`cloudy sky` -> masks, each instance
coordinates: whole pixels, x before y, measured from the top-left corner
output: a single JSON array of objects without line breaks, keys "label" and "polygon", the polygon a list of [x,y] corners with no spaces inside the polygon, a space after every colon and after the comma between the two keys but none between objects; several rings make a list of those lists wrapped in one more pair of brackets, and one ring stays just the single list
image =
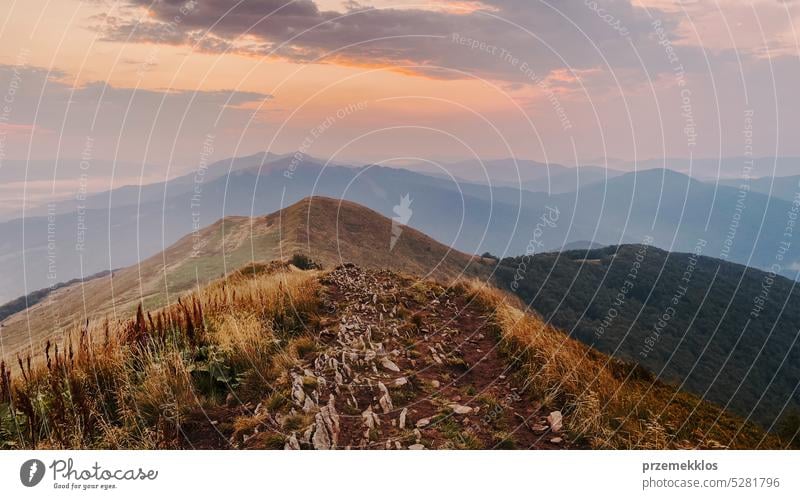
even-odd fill
[{"label": "cloudy sky", "polygon": [[90,158],[147,166],[115,174],[149,181],[188,171],[199,161],[206,138],[213,135],[215,159],[267,150],[280,153],[301,149],[319,157],[368,162],[399,158],[450,159],[516,157],[570,164],[647,158],[740,156],[752,152],[755,156],[800,155],[800,141],[795,140],[800,119],[800,62],[795,22],[800,16],[800,3],[789,0],[375,0],[362,2],[333,0],[5,0],[0,7],[0,161]]}]

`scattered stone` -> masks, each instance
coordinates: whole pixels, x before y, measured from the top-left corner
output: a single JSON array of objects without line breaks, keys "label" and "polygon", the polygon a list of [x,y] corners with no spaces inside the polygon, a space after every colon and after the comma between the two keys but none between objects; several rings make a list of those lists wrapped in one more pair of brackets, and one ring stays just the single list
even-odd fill
[{"label": "scattered stone", "polygon": [[294,431],[287,441],[286,441],[284,449],[287,450],[300,450],[300,444],[296,436],[297,435]]},{"label": "scattered stone", "polygon": [[310,445],[311,443],[311,437],[313,433],[314,429],[314,425],[312,424],[307,428],[303,434],[302,438],[300,439],[300,443],[302,443],[306,445]]},{"label": "scattered stone", "polygon": [[473,412],[473,409],[470,407],[458,404],[454,404],[450,405],[450,407],[456,414],[463,415],[469,414]]},{"label": "scattered stone", "polygon": [[388,414],[390,412],[394,409],[391,397],[385,385],[379,381],[378,386],[382,394],[379,400],[379,404],[383,410],[384,414]]},{"label": "scattered stone", "polygon": [[321,415],[327,433],[331,442],[331,448],[336,448],[340,431],[340,423],[338,414],[335,408],[335,399],[332,393],[329,398],[328,404],[322,407],[321,408],[318,416]]},{"label": "scattered stone", "polygon": [[560,437],[557,437],[550,439],[550,442],[554,444],[561,444],[563,441],[564,440]]},{"label": "scattered stone", "polygon": [[302,409],[304,413],[308,414],[317,409],[317,405],[314,402],[309,396],[305,400],[304,404]]},{"label": "scattered stone", "polygon": [[398,366],[393,362],[387,358],[383,358],[381,361],[381,365],[386,369],[395,372],[400,372],[400,370]]},{"label": "scattered stone", "polygon": [[550,427],[553,432],[560,432],[562,428],[563,424],[563,417],[561,411],[552,411],[547,418],[547,421]]},{"label": "scattered stone", "polygon": [[305,400],[306,396],[304,390],[303,391],[302,377],[298,375],[295,375],[292,386],[292,398],[297,404],[302,406]]},{"label": "scattered stone", "polygon": [[[464,358],[468,347],[472,353],[489,350],[488,341],[471,341],[485,338],[482,334],[472,334],[465,344],[459,337],[463,349],[453,349],[453,335],[464,335],[459,322],[448,328],[450,314],[460,313],[461,304],[447,295],[410,298],[395,275],[387,271],[367,271],[351,265],[338,267],[324,276],[326,286],[330,285],[331,297],[325,301],[335,316],[321,324],[320,349],[312,356],[306,356],[288,373],[287,392],[292,403],[269,412],[262,408],[259,429],[263,432],[277,432],[287,427],[288,418],[310,418],[311,422],[294,433],[289,431],[284,438],[284,449],[305,449],[368,448],[420,450],[437,447],[426,440],[423,445],[423,433],[438,434],[432,428],[436,419],[433,415],[438,409],[425,405],[415,410],[418,395],[427,397],[444,389],[447,396],[444,406],[458,416],[457,423],[465,429],[480,430],[483,415],[491,411],[488,405],[469,406],[470,397],[453,392],[461,388],[457,381],[446,381],[447,374],[433,373],[433,377],[421,377],[419,384],[428,393],[420,394],[405,389],[412,386],[411,373],[436,362],[445,370],[456,367],[452,360]],[[413,332],[406,327],[408,315],[435,304],[423,314],[424,322]],[[528,426],[536,434],[557,437],[561,434],[547,434],[548,428],[542,420],[539,425]],[[356,417],[340,430],[340,417],[337,411],[337,401],[339,410]],[[395,407],[393,397],[400,397],[401,391],[403,397],[412,396],[414,400],[404,400],[403,407]],[[512,391],[505,374],[495,376],[505,381],[501,386]],[[413,347],[408,341],[415,334]]]},{"label": "scattered stone", "polygon": [[321,413],[317,413],[315,417],[315,428],[312,441],[315,450],[326,450],[331,449],[331,441],[327,431],[323,417]]}]

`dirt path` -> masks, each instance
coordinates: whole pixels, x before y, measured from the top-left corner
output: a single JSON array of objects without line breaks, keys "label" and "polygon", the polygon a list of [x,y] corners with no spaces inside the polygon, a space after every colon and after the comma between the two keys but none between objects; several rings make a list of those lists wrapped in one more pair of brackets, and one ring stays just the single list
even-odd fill
[{"label": "dirt path", "polygon": [[404,448],[421,445],[428,448],[565,448],[565,437],[547,430],[545,419],[549,412],[520,392],[512,383],[507,361],[499,350],[496,334],[479,308],[455,292],[430,283],[419,283],[387,271],[368,271],[347,265],[332,272],[323,279],[328,291],[327,305],[334,313],[320,338],[326,349],[317,357],[314,375],[320,377],[319,399],[323,402],[332,400],[339,419],[336,447],[369,448]]},{"label": "dirt path", "polygon": [[[212,415],[196,414],[185,424],[185,446],[196,448],[238,448],[339,449],[553,449],[570,448],[566,436],[548,427],[547,418],[551,411],[521,392],[507,357],[500,351],[497,334],[482,309],[457,291],[384,271],[370,271],[346,264],[321,277],[324,288],[322,318],[316,353],[287,374],[285,392],[289,403],[273,410],[262,406],[225,409]],[[244,416],[258,420],[251,434],[235,435],[233,419]]]}]

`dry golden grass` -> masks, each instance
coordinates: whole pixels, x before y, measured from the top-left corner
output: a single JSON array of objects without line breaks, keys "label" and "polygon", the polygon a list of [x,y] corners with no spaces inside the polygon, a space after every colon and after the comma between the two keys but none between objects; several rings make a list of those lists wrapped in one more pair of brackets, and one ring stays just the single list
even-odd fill
[{"label": "dry golden grass", "polygon": [[301,271],[292,266],[253,264],[198,291],[182,296],[176,303],[148,313],[140,307],[133,319],[116,323],[90,324],[67,336],[59,349],[49,342],[40,359],[20,358],[14,375],[4,361],[0,373],[0,447],[75,448],[170,448],[182,446],[181,431],[192,412],[223,406],[225,394],[234,392],[239,401],[259,401],[271,395],[273,382],[297,362],[297,353],[307,350],[306,323],[314,321],[319,299],[318,271]]},{"label": "dry golden grass", "polygon": [[715,448],[720,446],[740,448],[781,447],[776,438],[766,434],[757,426],[725,413],[718,407],[652,379],[651,375],[635,366],[608,357],[590,348],[548,325],[535,315],[523,313],[517,299],[477,281],[461,281],[458,285],[490,311],[504,349],[509,357],[522,369],[525,386],[541,399],[545,405],[560,407],[565,416],[565,428],[576,441],[583,441],[593,448],[634,449],[691,448]]}]

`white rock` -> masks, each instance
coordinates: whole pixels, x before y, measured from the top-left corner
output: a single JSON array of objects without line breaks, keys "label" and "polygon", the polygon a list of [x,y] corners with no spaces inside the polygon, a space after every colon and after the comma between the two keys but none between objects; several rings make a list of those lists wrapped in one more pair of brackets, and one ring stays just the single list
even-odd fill
[{"label": "white rock", "polygon": [[429,425],[430,423],[430,419],[428,418],[423,418],[419,420],[418,420],[415,425],[418,428],[423,428]]},{"label": "white rock", "polygon": [[284,450],[300,450],[300,445],[295,432],[294,434],[294,431],[285,444]]},{"label": "white rock", "polygon": [[464,415],[472,413],[473,409],[471,407],[465,406],[458,404],[453,404],[449,406],[455,413],[460,415]]},{"label": "white rock", "polygon": [[326,429],[331,441],[331,448],[335,448],[338,444],[338,438],[340,431],[340,423],[338,414],[335,408],[335,399],[332,393],[329,397],[329,401],[327,405],[322,407],[318,416],[321,415]]},{"label": "white rock", "polygon": [[547,418],[547,421],[550,427],[553,432],[557,432],[561,431],[563,424],[563,417],[561,411],[552,411]]},{"label": "white rock", "polygon": [[315,428],[312,440],[314,448],[318,450],[327,450],[331,448],[331,442],[323,417],[321,413],[317,413],[315,417]]},{"label": "white rock", "polygon": [[393,362],[387,358],[383,358],[381,361],[381,365],[386,369],[395,372],[400,372],[400,370],[398,366]]},{"label": "white rock", "polygon": [[303,391],[302,379],[300,376],[296,376],[293,381],[292,392],[292,397],[295,402],[301,405],[304,403],[306,396],[304,390]]},{"label": "white rock", "polygon": [[305,431],[300,441],[301,442],[305,444],[310,444],[311,442],[311,437],[313,433],[314,429],[314,425],[312,423]]},{"label": "white rock", "polygon": [[380,426],[380,420],[377,414],[374,413],[371,406],[370,406],[361,414],[364,424],[367,429],[367,434],[369,430],[370,430]]},{"label": "white rock", "polygon": [[317,405],[314,402],[314,401],[309,397],[305,399],[305,402],[302,409],[304,413],[309,413],[317,409]]},{"label": "white rock", "polygon": [[421,444],[413,444],[408,447],[409,450],[424,450],[425,448],[425,446]]},{"label": "white rock", "polygon": [[407,412],[407,408],[404,408],[401,412],[399,416],[399,427],[400,429],[404,429],[406,424]]},{"label": "white rock", "polygon": [[365,426],[369,429],[373,429],[375,425],[372,415],[373,415],[371,406],[364,410],[361,415]]},{"label": "white rock", "polygon": [[379,403],[385,415],[390,412],[394,409],[393,406],[392,400],[386,387],[381,381],[378,384],[380,390],[382,394],[379,400]]}]

